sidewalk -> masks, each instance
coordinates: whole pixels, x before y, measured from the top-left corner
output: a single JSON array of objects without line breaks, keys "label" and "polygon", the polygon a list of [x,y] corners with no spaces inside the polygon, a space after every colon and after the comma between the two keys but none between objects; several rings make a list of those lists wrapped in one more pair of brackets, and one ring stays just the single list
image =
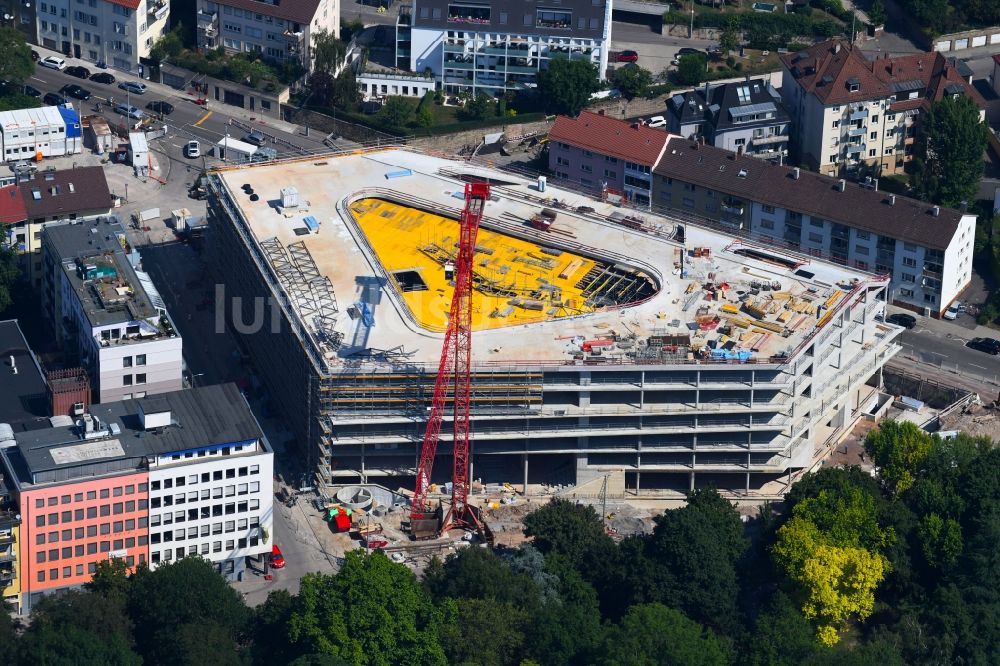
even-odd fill
[{"label": "sidewalk", "polygon": [[[236,106],[229,105],[212,99],[208,109],[226,117],[242,120],[247,123],[264,125],[292,135],[304,136],[304,128],[283,120],[277,115],[267,115],[262,112],[251,112]],[[84,66],[92,72],[108,71],[113,72],[120,81],[129,79],[140,80],[137,74],[117,69],[109,65],[106,70],[99,69],[93,62],[64,55],[63,53],[37,45],[29,45],[43,58],[50,55],[59,57],[65,60],[67,66]],[[172,97],[182,100],[189,100],[190,96],[187,91],[178,89],[143,77],[142,80],[150,91],[165,98]],[[119,96],[124,97],[124,92]],[[280,110],[275,113],[280,115]]]}]

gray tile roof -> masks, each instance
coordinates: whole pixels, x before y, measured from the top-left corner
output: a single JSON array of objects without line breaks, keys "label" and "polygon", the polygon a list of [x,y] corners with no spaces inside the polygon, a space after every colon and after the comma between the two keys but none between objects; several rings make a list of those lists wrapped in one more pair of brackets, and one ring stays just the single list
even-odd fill
[{"label": "gray tile roof", "polygon": [[[8,423],[16,430],[22,429],[25,423],[48,417],[50,408],[46,382],[39,366],[16,320],[0,321],[0,423]],[[18,372],[14,373],[11,367],[11,356]]]},{"label": "gray tile roof", "polygon": [[961,211],[942,207],[935,218],[930,204],[902,196],[896,196],[894,205],[890,205],[890,195],[848,182],[843,193],[839,189],[839,180],[801,169],[797,180],[794,176],[794,169],[777,165],[710,146],[672,137],[663,156],[653,172],[659,176],[672,178],[738,197],[818,217],[859,229],[937,249],[945,249],[955,234],[962,216]]},{"label": "gray tile roof", "polygon": [[[107,426],[115,424],[121,432],[90,440],[82,440],[77,426],[52,427],[15,434],[17,446],[3,452],[18,472],[19,483],[39,484],[114,473],[127,473],[144,467],[146,459],[153,457],[263,438],[263,434],[237,386],[230,383],[164,393],[149,398],[127,400],[91,406],[90,413]],[[142,428],[139,411],[144,402],[147,412],[169,409],[171,425],[148,432]],[[75,456],[74,448],[82,453]]]}]

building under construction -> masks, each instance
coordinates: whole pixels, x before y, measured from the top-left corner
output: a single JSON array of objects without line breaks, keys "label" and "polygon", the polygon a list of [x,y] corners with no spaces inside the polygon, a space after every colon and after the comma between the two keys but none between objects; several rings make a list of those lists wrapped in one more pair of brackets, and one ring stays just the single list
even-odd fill
[{"label": "building under construction", "polygon": [[[412,484],[447,323],[465,182],[489,178],[492,190],[476,245],[473,282],[472,478],[530,484],[582,483],[610,471],[622,470],[632,491],[688,488],[709,484],[736,490],[754,490],[812,464],[817,454],[868,409],[881,366],[898,351],[896,326],[882,322],[887,279],[657,216],[640,216],[588,197],[494,171],[405,149],[385,149],[224,170],[210,176],[211,241],[229,322],[240,334],[279,411],[285,416],[322,484],[336,485],[393,476]],[[448,425],[444,425],[439,456],[450,458]],[[449,459],[436,466],[443,482],[450,472]]]}]

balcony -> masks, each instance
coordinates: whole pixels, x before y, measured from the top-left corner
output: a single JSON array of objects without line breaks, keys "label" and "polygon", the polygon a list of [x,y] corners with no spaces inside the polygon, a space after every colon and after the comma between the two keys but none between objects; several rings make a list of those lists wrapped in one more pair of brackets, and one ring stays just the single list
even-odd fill
[{"label": "balcony", "polygon": [[468,63],[455,61],[445,61],[443,65],[445,69],[452,69],[471,70],[475,68],[475,66],[472,62]]},{"label": "balcony", "polygon": [[153,0],[147,4],[147,21],[150,22],[158,21],[168,16],[170,9],[169,3],[165,0]]},{"label": "balcony", "polygon": [[860,126],[862,127],[851,128],[848,132],[848,137],[862,137],[866,135],[867,131],[867,126]]},{"label": "balcony", "polygon": [[741,202],[730,202],[726,203],[721,203],[721,211],[729,215],[740,216],[744,215],[744,204]]},{"label": "balcony", "polygon": [[783,135],[771,135],[773,136],[756,137],[752,138],[751,143],[756,146],[772,145],[788,142],[788,137]]},{"label": "balcony", "polygon": [[848,118],[852,121],[862,120],[867,118],[869,115],[869,111],[866,109],[861,109],[863,110],[852,112]]},{"label": "balcony", "polygon": [[847,155],[849,156],[853,154],[859,154],[864,152],[864,146],[859,144],[853,144],[848,146],[846,150]]}]

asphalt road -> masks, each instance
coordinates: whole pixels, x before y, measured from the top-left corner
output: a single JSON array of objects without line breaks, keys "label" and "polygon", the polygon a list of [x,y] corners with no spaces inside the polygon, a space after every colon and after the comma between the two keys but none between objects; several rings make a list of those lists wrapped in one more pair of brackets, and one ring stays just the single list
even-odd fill
[{"label": "asphalt road", "polygon": [[[100,114],[115,124],[124,119],[108,107],[108,99],[113,98],[116,104],[125,103],[144,109],[150,101],[165,100],[174,106],[174,112],[162,120],[172,128],[173,140],[168,142],[179,151],[182,145],[193,138],[206,143],[216,143],[228,134],[238,139],[246,134],[245,130],[230,123],[235,120],[255,127],[278,140],[270,146],[283,155],[324,150],[323,136],[316,133],[305,137],[305,130],[273,119],[265,114],[252,114],[242,109],[211,100],[207,107],[194,104],[195,96],[157,83],[146,82],[148,89],[144,95],[129,94],[117,87],[120,82],[133,79],[109,69],[119,81],[114,84],[103,84],[70,76],[61,71],[36,66],[36,70],[26,83],[46,93],[57,92],[66,84],[77,84],[91,92],[93,96],[88,102],[70,99],[75,106],[87,115],[96,114],[96,103],[101,102],[104,108]],[[99,71],[90,64],[68,59],[68,64],[84,64],[92,73]],[[43,49],[38,49],[44,57],[48,53]]]},{"label": "asphalt road", "polygon": [[[961,315],[959,322],[933,321],[926,322],[920,317],[915,328],[906,331],[898,338],[903,350],[896,358],[905,357],[916,363],[956,373],[969,380],[976,381],[988,386],[1000,385],[1000,358],[965,346],[974,337],[981,334],[962,325],[962,319],[972,321],[968,315]],[[912,372],[920,372],[919,366],[907,368]],[[1000,332],[991,336],[1000,338]]]}]

